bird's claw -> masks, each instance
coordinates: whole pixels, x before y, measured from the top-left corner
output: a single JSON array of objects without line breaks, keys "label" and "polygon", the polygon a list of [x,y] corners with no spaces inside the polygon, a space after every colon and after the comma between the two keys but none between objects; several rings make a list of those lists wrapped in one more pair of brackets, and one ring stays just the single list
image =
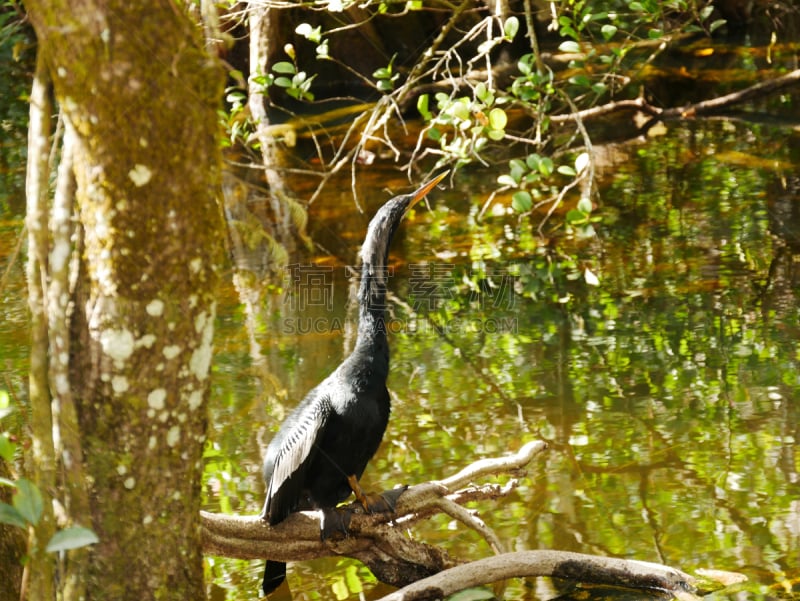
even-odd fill
[{"label": "bird's claw", "polygon": [[362,502],[366,512],[370,514],[379,513],[394,513],[396,508],[397,503],[401,495],[407,490],[408,486],[405,485],[391,490],[380,493],[365,495]]}]

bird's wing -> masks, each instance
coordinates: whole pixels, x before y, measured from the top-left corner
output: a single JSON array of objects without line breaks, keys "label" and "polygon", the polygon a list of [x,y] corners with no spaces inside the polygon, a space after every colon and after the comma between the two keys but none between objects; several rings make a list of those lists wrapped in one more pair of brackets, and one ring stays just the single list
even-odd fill
[{"label": "bird's wing", "polygon": [[299,412],[293,416],[290,422],[283,425],[289,428],[283,433],[281,445],[276,457],[269,483],[264,511],[264,516],[273,524],[279,522],[295,509],[300,499],[305,483],[305,473],[316,451],[316,447],[321,439],[331,408],[330,400],[327,394],[323,394],[307,405]]}]

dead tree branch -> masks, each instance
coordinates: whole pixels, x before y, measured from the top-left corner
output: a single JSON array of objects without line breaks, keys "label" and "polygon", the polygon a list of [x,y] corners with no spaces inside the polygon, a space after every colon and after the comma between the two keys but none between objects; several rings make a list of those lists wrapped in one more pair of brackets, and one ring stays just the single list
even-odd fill
[{"label": "dead tree branch", "polygon": [[294,513],[278,526],[271,528],[257,516],[233,516],[201,512],[204,547],[206,553],[244,559],[268,558],[280,561],[301,561],[332,555],[345,555],[358,559],[367,565],[381,581],[398,586],[403,586],[461,563],[441,549],[406,537],[406,529],[415,523],[439,513],[445,513],[474,529],[485,538],[495,552],[502,551],[502,544],[497,537],[474,512],[463,507],[466,502],[500,498],[517,486],[515,478],[503,486],[496,484],[473,484],[479,479],[501,474],[516,474],[547,447],[543,442],[537,441],[526,444],[515,454],[505,457],[479,460],[451,477],[410,487],[398,498],[395,514],[366,515],[357,503],[348,507],[352,512],[348,537],[341,540],[320,541],[320,512],[311,511]]},{"label": "dead tree branch", "polygon": [[622,586],[632,588],[693,594],[696,589],[694,578],[670,567],[652,563],[558,551],[534,550],[497,555],[454,567],[414,583],[385,597],[380,601],[419,601],[429,599],[441,599],[463,589],[517,577],[534,577],[547,576],[588,583]]},{"label": "dead tree branch", "polygon": [[[279,561],[302,561],[332,555],[348,556],[363,561],[382,582],[403,588],[384,599],[392,601],[442,598],[465,588],[517,577],[548,576],[589,583],[616,585],[641,589],[669,591],[691,597],[697,588],[694,579],[680,571],[658,564],[556,551],[527,551],[505,554],[501,541],[473,510],[463,507],[466,502],[501,498],[517,486],[516,478],[533,459],[547,448],[545,443],[536,441],[526,444],[513,455],[476,461],[450,477],[410,487],[398,498],[395,514],[365,514],[358,503],[347,506],[351,513],[348,536],[338,540],[320,540],[320,511],[296,512],[276,527],[270,527],[257,516],[235,516],[201,512],[204,549],[205,553],[241,559],[271,559]],[[438,513],[445,513],[477,531],[485,539],[496,555],[468,563],[450,556],[442,549],[411,538],[405,534],[411,525]],[[480,479],[503,474],[513,476],[506,484],[476,484]]]}]

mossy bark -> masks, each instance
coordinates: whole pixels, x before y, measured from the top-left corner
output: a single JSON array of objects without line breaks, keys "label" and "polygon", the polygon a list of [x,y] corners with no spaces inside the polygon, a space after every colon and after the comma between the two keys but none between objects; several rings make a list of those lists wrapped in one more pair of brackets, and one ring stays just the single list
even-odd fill
[{"label": "mossy bark", "polygon": [[80,458],[61,456],[68,480],[70,461],[80,460],[87,480],[90,516],[69,515],[71,521],[93,528],[101,541],[89,549],[87,560],[67,565],[74,571],[64,582],[80,582],[86,599],[203,599],[204,594],[199,523],[201,462],[206,432],[207,381],[215,312],[214,294],[223,247],[223,224],[215,199],[220,170],[216,112],[222,92],[222,72],[205,51],[200,30],[175,3],[75,0],[25,2],[53,79],[56,97],[74,136],[72,154],[80,255],[74,266],[70,326],[69,379],[69,392],[77,417],[77,431],[60,433],[77,438],[63,448],[80,448]]}]

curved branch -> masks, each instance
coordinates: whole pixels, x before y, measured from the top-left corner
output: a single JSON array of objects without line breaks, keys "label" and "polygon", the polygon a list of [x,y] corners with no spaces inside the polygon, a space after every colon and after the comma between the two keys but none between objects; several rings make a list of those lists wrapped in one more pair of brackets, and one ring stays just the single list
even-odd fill
[{"label": "curved branch", "polygon": [[632,588],[687,593],[693,593],[696,589],[695,580],[687,574],[663,565],[632,560],[600,557],[570,552],[534,550],[497,555],[455,567],[418,581],[382,598],[381,601],[400,601],[444,598],[463,589],[517,577],[534,577],[547,576],[589,583],[624,586]]},{"label": "curved branch", "polygon": [[[479,460],[447,478],[410,487],[397,498],[397,491],[390,491],[397,500],[395,514],[365,514],[359,503],[353,503],[345,508],[350,515],[347,538],[320,540],[320,511],[295,512],[278,525],[270,528],[259,516],[232,516],[201,512],[204,552],[242,559],[271,559],[279,561],[299,561],[333,555],[345,555],[359,560],[366,564],[380,581],[403,588],[383,599],[391,601],[443,598],[462,589],[517,577],[548,576],[589,583],[623,586],[631,588],[668,591],[693,596],[697,582],[685,573],[659,564],[565,552],[543,550],[502,553],[502,542],[476,514],[462,507],[466,502],[500,498],[518,485],[513,478],[505,484],[474,484],[476,480],[494,475],[514,473],[522,469],[538,454],[548,448],[544,442],[537,441],[526,444],[513,455]],[[451,557],[442,549],[407,537],[407,527],[438,513],[446,513],[480,533],[497,555],[468,563]]]},{"label": "curved branch", "polygon": [[438,513],[453,515],[480,533],[496,553],[503,548],[499,539],[480,518],[461,507],[465,502],[499,498],[514,489],[518,483],[513,479],[503,486],[496,484],[474,485],[475,480],[492,475],[513,473],[521,469],[547,447],[541,440],[526,444],[511,456],[479,460],[450,477],[410,487],[398,497],[395,514],[365,514],[359,503],[354,503],[346,508],[351,514],[347,537],[341,540],[320,540],[320,511],[295,512],[279,525],[270,528],[259,516],[233,516],[201,512],[204,552],[242,559],[273,559],[279,561],[300,561],[332,555],[346,555],[361,560],[384,582],[401,586],[454,566],[460,562],[438,548],[409,538],[404,534],[408,526]]}]

